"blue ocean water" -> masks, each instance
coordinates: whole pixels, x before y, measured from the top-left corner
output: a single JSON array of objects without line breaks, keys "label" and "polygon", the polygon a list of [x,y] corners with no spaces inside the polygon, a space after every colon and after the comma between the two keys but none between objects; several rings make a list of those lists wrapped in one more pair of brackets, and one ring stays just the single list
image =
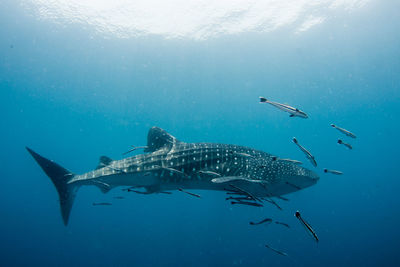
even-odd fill
[{"label": "blue ocean water", "polygon": [[[76,24],[62,26],[38,19],[12,0],[0,3],[0,48],[1,174],[0,265],[5,266],[77,266],[85,265],[110,266],[398,266],[400,262],[399,198],[397,192],[400,185],[398,168],[400,96],[400,5],[394,1],[371,3],[361,11],[350,16],[342,15],[302,34],[294,34],[286,29],[265,33],[250,32],[196,41],[183,38],[167,39],[157,36],[130,38],[106,38]],[[132,145],[145,145],[147,132],[151,126],[159,126],[185,142],[211,142],[244,145],[283,157],[298,159],[321,176],[320,181],[314,186],[286,196],[290,201],[278,201],[284,211],[268,205],[262,208],[230,206],[222,192],[195,191],[203,197],[199,200],[182,193],[145,195],[127,194],[117,188],[104,195],[95,187],[82,187],[77,194],[68,226],[63,225],[60,213],[57,192],[49,179],[25,150],[26,145],[77,174],[96,168],[100,154],[117,159]],[[259,96],[298,107],[310,114],[308,119],[293,118],[271,106],[258,104]],[[293,215],[299,209],[316,231],[320,240],[319,244],[310,238]],[[314,154],[319,168],[314,168],[290,140],[295,136]],[[252,227],[248,222],[265,218],[270,217],[290,224],[290,230],[275,224]],[[357,133],[357,139],[351,141],[330,127],[331,122]],[[354,148],[350,151],[336,144],[338,138],[351,142]],[[345,173],[341,176],[324,174],[322,168],[338,169]],[[266,243],[289,254],[286,258],[264,247]],[[93,207],[91,202],[112,202],[113,206]],[[121,201],[115,196],[125,196]]]}]

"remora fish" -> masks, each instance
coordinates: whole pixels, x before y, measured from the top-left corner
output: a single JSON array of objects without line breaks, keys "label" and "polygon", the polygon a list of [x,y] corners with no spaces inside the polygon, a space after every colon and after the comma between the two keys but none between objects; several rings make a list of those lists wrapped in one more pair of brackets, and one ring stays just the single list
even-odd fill
[{"label": "remora fish", "polygon": [[186,191],[180,188],[177,188],[179,189],[177,190],[182,192],[198,198],[201,198],[201,196],[197,194]]},{"label": "remora fish", "polygon": [[137,147],[132,145],[131,147],[132,147],[131,149],[126,152],[122,153],[122,155],[125,155],[134,151],[138,149],[145,149],[148,147],[146,146],[137,146]]},{"label": "remora fish", "polygon": [[276,224],[282,225],[288,228],[289,228],[291,227],[287,224],[283,222],[275,221],[275,225]]},{"label": "remora fish", "polygon": [[314,167],[317,167],[317,163],[313,155],[306,149],[301,145],[300,145],[295,137],[294,136],[293,141],[303,152],[310,161]]},{"label": "remora fish", "polygon": [[279,254],[283,256],[288,256],[288,254],[284,252],[269,246],[269,245],[266,244],[265,247],[266,247]]},{"label": "remora fish", "polygon": [[[29,148],[27,150],[50,178],[58,191],[63,221],[67,225],[70,213],[76,193],[80,186],[93,185],[99,188],[103,193],[107,193],[110,189],[120,186],[132,186],[136,188],[142,188],[149,194],[175,190],[179,188],[192,189],[215,190],[225,191],[224,189],[232,185],[243,190],[256,197],[283,195],[314,185],[320,178],[313,172],[296,164],[277,162],[273,162],[270,154],[243,146],[206,143],[186,143],[180,141],[165,131],[157,127],[149,129],[146,154],[140,154],[120,160],[113,160],[103,157],[99,166],[95,170],[82,174],[74,174],[60,165],[41,156]],[[215,177],[211,175],[199,175],[198,171],[219,173],[223,179],[215,181]],[[268,190],[260,186],[259,181],[267,185]],[[298,188],[291,186],[286,182],[298,184]],[[267,166],[259,169],[259,165]]]},{"label": "remora fish", "polygon": [[293,117],[308,118],[308,115],[304,112],[298,109],[285,104],[283,104],[267,100],[265,97],[261,97],[260,95],[260,103],[267,103],[272,105],[283,111],[290,113],[290,115],[288,116]]},{"label": "remora fish", "polygon": [[338,144],[341,144],[345,146],[349,149],[351,150],[352,148],[353,147],[349,144],[344,142],[340,139],[338,140]]},{"label": "remora fish", "polygon": [[272,221],[272,220],[271,218],[268,218],[264,219],[259,222],[252,222],[252,221],[248,223],[251,225],[257,225],[268,222],[269,223],[273,222]]},{"label": "remora fish", "polygon": [[319,241],[318,237],[313,229],[301,216],[300,212],[298,211],[295,212],[295,217],[298,218],[301,223],[305,228],[311,235],[316,241],[317,242]]},{"label": "remora fish", "polygon": [[255,202],[245,201],[231,201],[231,203],[232,205],[237,204],[252,206],[259,207],[263,207],[263,205]]},{"label": "remora fish", "polygon": [[331,126],[347,136],[354,138],[356,138],[355,134],[354,134],[351,132],[343,128],[337,126],[333,124],[331,124]]},{"label": "remora fish", "polygon": [[279,158],[275,156],[271,158],[275,161],[276,160],[289,162],[297,164],[302,164],[302,162],[300,161],[287,158]]},{"label": "remora fish", "polygon": [[343,173],[343,172],[336,170],[324,169],[324,172],[327,173],[331,173],[337,175],[342,175]]}]

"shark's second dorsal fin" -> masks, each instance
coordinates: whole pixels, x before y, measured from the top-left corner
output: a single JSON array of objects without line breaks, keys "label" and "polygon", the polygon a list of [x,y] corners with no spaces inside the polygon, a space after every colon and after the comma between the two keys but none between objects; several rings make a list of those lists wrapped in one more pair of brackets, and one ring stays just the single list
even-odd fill
[{"label": "shark's second dorsal fin", "polygon": [[144,152],[153,152],[162,149],[170,150],[176,143],[180,143],[180,141],[178,140],[173,136],[164,130],[158,127],[153,127],[149,130],[148,134],[147,143],[147,147]]},{"label": "shark's second dorsal fin", "polygon": [[99,163],[97,167],[95,168],[98,169],[102,168],[109,165],[110,165],[113,160],[110,158],[106,156],[101,156],[99,160]]}]

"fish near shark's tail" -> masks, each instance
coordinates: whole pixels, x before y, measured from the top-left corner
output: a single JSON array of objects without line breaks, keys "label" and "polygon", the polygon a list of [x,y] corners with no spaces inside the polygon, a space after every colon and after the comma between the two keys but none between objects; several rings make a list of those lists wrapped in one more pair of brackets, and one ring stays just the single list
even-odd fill
[{"label": "fish near shark's tail", "polygon": [[70,213],[78,186],[73,183],[68,183],[74,176],[74,174],[62,167],[56,163],[43,157],[29,148],[27,146],[26,148],[47,175],[51,180],[55,186],[59,195],[60,206],[63,219],[64,225],[67,225]]}]

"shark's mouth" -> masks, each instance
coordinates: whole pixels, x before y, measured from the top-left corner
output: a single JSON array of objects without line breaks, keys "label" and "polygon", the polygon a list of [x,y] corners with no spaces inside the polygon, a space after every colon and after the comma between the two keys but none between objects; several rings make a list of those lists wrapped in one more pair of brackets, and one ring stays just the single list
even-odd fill
[{"label": "shark's mouth", "polygon": [[56,0],[52,1],[44,0],[27,0],[23,2],[29,9],[34,9],[40,18],[56,21],[64,25],[70,23],[83,25],[103,34],[110,34],[121,37],[127,37],[149,35],[156,35],[168,38],[186,38],[200,40],[226,35],[238,34],[246,32],[269,32],[286,27],[294,33],[301,33],[333,17],[339,12],[350,12],[363,6],[370,0],[319,0],[315,1],[299,0],[291,0],[287,1],[275,0],[258,1],[254,0],[221,0],[217,1],[205,0],[192,1],[182,0],[172,0],[168,1],[156,0],[140,0],[136,1],[124,0],[99,0],[95,1],[89,0]]}]

